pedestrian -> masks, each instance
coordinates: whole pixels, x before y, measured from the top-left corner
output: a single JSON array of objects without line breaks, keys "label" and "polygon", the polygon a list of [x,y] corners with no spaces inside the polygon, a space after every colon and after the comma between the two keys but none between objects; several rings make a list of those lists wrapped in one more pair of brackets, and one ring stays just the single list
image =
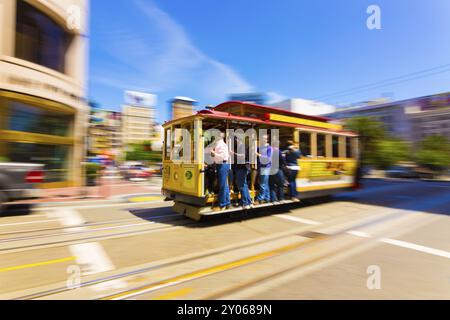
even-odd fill
[{"label": "pedestrian", "polygon": [[271,163],[272,157],[272,148],[269,143],[267,135],[263,135],[261,139],[261,145],[257,150],[259,177],[259,187],[260,189],[256,200],[261,204],[270,202],[270,194],[269,179],[272,162]]},{"label": "pedestrian", "polygon": [[229,209],[231,204],[230,199],[230,190],[228,182],[229,172],[230,170],[229,157],[230,159],[228,145],[224,142],[225,135],[222,131],[219,138],[215,141],[213,151],[212,149],[211,153],[214,158],[214,161],[216,165],[218,185],[219,187],[218,201],[219,207],[214,209],[214,211],[222,211],[226,209]]},{"label": "pedestrian", "polygon": [[287,149],[284,153],[285,157],[287,172],[287,178],[289,185],[289,195],[292,201],[297,202],[299,201],[298,196],[297,185],[296,181],[298,173],[301,169],[298,163],[298,160],[301,159],[302,155],[301,151],[296,147],[292,141],[290,141]]}]

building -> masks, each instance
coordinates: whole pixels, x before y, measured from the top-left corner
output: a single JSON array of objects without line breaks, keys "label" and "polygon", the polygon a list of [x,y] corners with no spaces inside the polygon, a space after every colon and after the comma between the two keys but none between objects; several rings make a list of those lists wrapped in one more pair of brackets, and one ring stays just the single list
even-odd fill
[{"label": "building", "polygon": [[92,110],[90,118],[88,137],[88,156],[101,156],[106,157],[112,160],[117,160],[121,158],[123,149],[122,132],[122,114],[118,112],[102,110]]},{"label": "building", "polygon": [[408,114],[408,118],[410,122],[411,132],[410,138],[412,142],[417,142],[421,140],[425,137],[432,135],[441,135],[446,137],[450,142],[450,103],[449,106],[445,108],[439,108],[435,110],[428,110],[416,112],[412,112]]},{"label": "building", "polygon": [[331,113],[335,112],[336,108],[335,106],[330,105],[320,102],[305,99],[295,98],[293,99],[289,99],[278,103],[272,104],[272,106],[288,111],[302,114],[315,116],[316,115],[322,115]]},{"label": "building", "polygon": [[266,95],[262,93],[241,93],[239,94],[232,94],[229,96],[229,100],[232,101],[238,101],[254,103],[260,105],[265,105],[267,102],[267,95]]},{"label": "building", "polygon": [[156,96],[148,93],[128,91],[125,94],[125,100],[126,104],[122,106],[122,122],[123,144],[126,150],[131,145],[141,143],[147,141],[151,141],[154,135],[153,130],[155,123],[155,118]]},{"label": "building", "polygon": [[383,123],[388,133],[394,137],[400,138],[412,142],[416,142],[422,139],[426,136],[434,134],[446,135],[448,136],[450,128],[450,93],[438,94],[399,101],[376,104],[372,104],[368,103],[362,106],[353,107],[341,109],[327,116],[342,120],[354,117],[371,117]]},{"label": "building", "polygon": [[175,97],[175,98],[169,101],[172,114],[171,119],[173,120],[192,115],[195,113],[195,106],[197,102],[196,100],[186,97]]},{"label": "building", "polygon": [[86,102],[87,27],[88,7],[88,0],[0,0],[0,157],[5,161],[41,163],[45,165],[46,175],[45,187],[79,186],[84,183],[83,170],[80,164],[84,160],[85,150],[85,141],[89,109]]}]

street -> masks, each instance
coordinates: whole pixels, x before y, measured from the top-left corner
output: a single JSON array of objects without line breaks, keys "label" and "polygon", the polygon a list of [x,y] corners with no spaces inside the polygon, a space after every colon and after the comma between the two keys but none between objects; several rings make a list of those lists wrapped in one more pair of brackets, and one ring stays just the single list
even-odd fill
[{"label": "street", "polygon": [[338,195],[328,200],[304,201],[300,204],[254,210],[246,213],[211,218],[207,221],[195,222],[171,211],[172,203],[158,198],[137,202],[113,203],[106,201],[92,204],[84,203],[71,206],[34,206],[28,215],[0,216],[0,299],[103,299],[110,300],[133,299],[325,299],[450,299],[450,182],[366,179],[362,190]]}]

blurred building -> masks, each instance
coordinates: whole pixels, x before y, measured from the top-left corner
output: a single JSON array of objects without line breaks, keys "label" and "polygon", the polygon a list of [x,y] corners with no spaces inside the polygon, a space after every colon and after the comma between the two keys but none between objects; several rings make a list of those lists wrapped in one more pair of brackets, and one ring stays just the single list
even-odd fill
[{"label": "blurred building", "polygon": [[432,135],[441,135],[446,137],[450,142],[450,104],[446,107],[442,107],[435,110],[424,110],[411,112],[407,115],[410,122],[411,129],[411,133],[410,137],[413,142],[417,142],[421,140],[425,137]]},{"label": "blurred building", "polygon": [[151,142],[152,142],[151,146],[153,151],[162,151],[163,146],[164,132],[164,128],[159,124],[155,124],[152,129],[152,137]]},{"label": "blurred building", "polygon": [[290,99],[271,105],[284,110],[307,115],[320,115],[332,113],[336,110],[336,106],[329,105],[321,102],[297,98],[293,98],[295,99]]},{"label": "blurred building", "polygon": [[192,115],[195,113],[195,106],[197,102],[196,100],[186,97],[175,97],[174,99],[170,100],[170,104],[172,115],[171,120],[172,118],[172,120],[181,118]]},{"label": "blurred building", "polygon": [[40,163],[45,164],[46,174],[46,187],[61,187],[71,185],[79,185],[83,183],[81,163],[85,153],[85,140],[89,110],[86,103],[86,72],[88,40],[86,36],[88,9],[88,0],[0,0],[0,156],[8,161]]},{"label": "blurred building", "polygon": [[102,110],[93,110],[91,113],[88,135],[88,152],[90,156],[103,156],[112,160],[117,160],[121,157],[123,149],[122,128],[122,114],[118,112]]},{"label": "blurred building", "polygon": [[151,141],[153,137],[153,128],[155,124],[155,118],[156,96],[152,94],[140,92],[128,91],[125,94],[125,105],[122,106],[122,123],[123,143],[125,148],[133,144],[141,143],[147,141]]},{"label": "blurred building", "polygon": [[239,94],[232,94],[229,96],[229,100],[232,101],[237,101],[248,102],[260,105],[265,105],[267,102],[267,95],[266,95],[262,93],[241,93]]},{"label": "blurred building", "polygon": [[355,117],[372,117],[383,123],[387,132],[391,135],[408,141],[415,142],[420,140],[427,136],[436,134],[449,136],[450,132],[450,93],[439,94],[398,101],[378,104],[374,103],[367,103],[361,106],[340,109],[333,113],[326,115],[330,117],[343,120]]}]

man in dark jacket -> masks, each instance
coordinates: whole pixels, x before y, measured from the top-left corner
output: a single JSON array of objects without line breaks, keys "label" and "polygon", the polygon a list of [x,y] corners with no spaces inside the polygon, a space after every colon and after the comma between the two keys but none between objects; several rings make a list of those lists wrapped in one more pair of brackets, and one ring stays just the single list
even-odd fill
[{"label": "man in dark jacket", "polygon": [[279,148],[272,147],[272,164],[278,163],[278,167],[273,166],[272,169],[275,172],[271,172],[272,174],[269,179],[270,191],[270,196],[271,202],[277,204],[285,199],[284,189],[285,181],[285,177],[283,171],[286,166],[285,160]]},{"label": "man in dark jacket", "polygon": [[291,199],[296,202],[299,201],[296,181],[298,173],[300,169],[298,161],[302,156],[301,151],[297,149],[293,142],[289,142],[288,149],[284,153],[286,164],[287,178],[289,185],[289,195]]}]

